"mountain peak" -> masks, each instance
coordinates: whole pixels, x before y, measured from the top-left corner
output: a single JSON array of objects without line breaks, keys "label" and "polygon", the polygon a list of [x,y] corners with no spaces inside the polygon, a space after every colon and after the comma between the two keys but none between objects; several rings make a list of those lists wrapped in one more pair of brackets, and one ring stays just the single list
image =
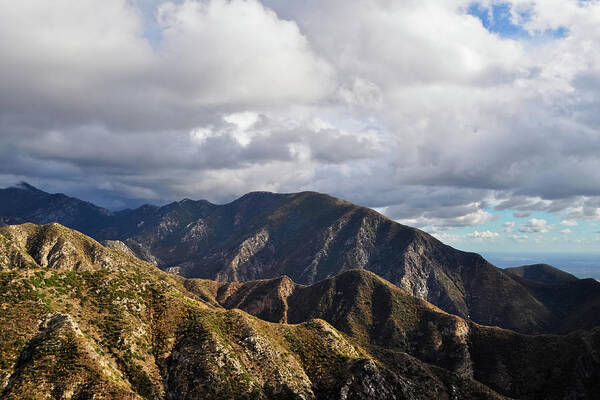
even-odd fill
[{"label": "mountain peak", "polygon": [[[128,256],[123,253],[116,254],[108,250],[94,240],[77,231],[65,227],[57,223],[51,223],[43,225],[36,225],[29,223],[19,225],[11,225],[0,228],[0,242],[5,244],[0,251],[0,271],[12,265],[21,268],[45,268],[65,270],[95,270],[103,268],[111,269]],[[18,260],[18,262],[10,262],[10,260]]]},{"label": "mountain peak", "polygon": [[235,203],[241,201],[254,200],[252,201],[260,200],[280,198],[286,196],[285,194],[276,193],[267,191],[252,191],[254,192],[249,192],[241,196],[231,203]]},{"label": "mountain peak", "polygon": [[22,181],[13,186],[15,188],[32,192],[43,193],[47,193],[43,191],[24,181]]}]

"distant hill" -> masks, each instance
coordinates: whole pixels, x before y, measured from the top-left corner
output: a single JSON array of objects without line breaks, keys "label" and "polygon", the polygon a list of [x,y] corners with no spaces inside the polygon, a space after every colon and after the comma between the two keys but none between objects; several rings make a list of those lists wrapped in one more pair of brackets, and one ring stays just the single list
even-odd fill
[{"label": "distant hill", "polygon": [[564,333],[579,329],[589,329],[600,325],[600,282],[594,279],[579,279],[572,275],[546,264],[539,264],[507,269],[505,271],[512,275],[539,301],[555,316],[555,332]]},{"label": "distant hill", "polygon": [[82,231],[100,241],[120,240],[137,256],[171,272],[190,278],[202,278],[223,281],[244,281],[277,277],[285,275],[302,284],[311,284],[353,268],[362,268],[375,273],[417,297],[427,300],[444,310],[485,325],[494,325],[527,333],[557,332],[563,330],[563,322],[555,310],[539,297],[522,278],[493,266],[478,254],[462,252],[444,244],[423,231],[399,224],[370,209],[320,193],[308,192],[285,194],[262,192],[249,193],[228,204],[216,205],[204,200],[196,201],[187,199],[160,207],[146,205],[133,210],[111,212],[74,198],[46,193],[27,185],[0,190],[0,219],[7,221],[45,223],[52,220]]},{"label": "distant hill", "polygon": [[552,284],[562,284],[579,280],[578,278],[553,266],[546,264],[536,264],[534,265],[527,265],[518,267],[506,268],[505,271],[512,275],[525,279],[534,283],[554,285]]},{"label": "distant hill", "polygon": [[0,189],[0,225],[17,224],[28,222],[39,224],[57,222],[82,232],[92,232],[97,226],[104,226],[109,223],[107,217],[113,215],[110,211],[81,200],[61,194],[49,194],[23,182],[14,187]]}]

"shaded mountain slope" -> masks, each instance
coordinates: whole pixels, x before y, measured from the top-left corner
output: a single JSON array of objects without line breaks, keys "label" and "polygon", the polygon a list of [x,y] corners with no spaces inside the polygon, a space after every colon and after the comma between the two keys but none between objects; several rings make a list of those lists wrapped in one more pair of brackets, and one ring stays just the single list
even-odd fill
[{"label": "shaded mountain slope", "polygon": [[508,269],[508,273],[513,274],[518,282],[529,290],[532,295],[551,311],[556,320],[555,332],[564,333],[579,329],[590,329],[600,325],[600,282],[594,279],[579,279],[556,268],[548,265],[532,265]]},{"label": "shaded mountain slope", "polygon": [[76,230],[83,232],[93,232],[98,226],[104,226],[109,223],[109,217],[113,214],[110,211],[81,200],[61,194],[49,194],[26,183],[22,183],[14,187],[0,189],[0,225],[17,224],[28,222],[39,224],[44,224],[52,222],[57,222]]},{"label": "shaded mountain slope", "polygon": [[227,308],[239,308],[272,321],[286,321],[290,323],[299,323],[315,318],[323,319],[382,357],[393,352],[405,352],[421,360],[444,368],[464,377],[473,377],[509,397],[535,399],[594,398],[600,389],[600,329],[563,336],[553,335],[529,336],[502,329],[478,325],[446,313],[434,306],[414,297],[368,271],[352,270],[309,286],[296,285],[288,277],[244,283],[221,283],[199,280],[191,280],[185,284],[189,290],[215,300]]},{"label": "shaded mountain slope", "polygon": [[[289,275],[296,282],[310,284],[352,268],[364,268],[374,272],[416,296],[428,300],[444,310],[484,324],[495,325],[530,333],[548,332],[554,329],[557,320],[551,311],[510,275],[491,265],[477,254],[462,252],[445,245],[422,231],[393,222],[375,211],[319,193],[276,194],[254,191],[226,205],[215,205],[205,201],[184,200],[161,207],[148,206],[107,214],[97,210],[94,224],[74,221],[83,213],[56,213],[57,221],[70,226],[86,226],[82,231],[98,240],[121,240],[138,256],[163,268],[186,277],[196,277],[226,281],[244,281]],[[23,197],[32,196],[36,198],[45,193],[37,190],[12,188],[0,192],[0,199],[13,196],[16,190]],[[24,213],[21,218],[38,222],[39,214]]]},{"label": "shaded mountain slope", "polygon": [[26,224],[0,228],[0,390],[2,398],[89,398],[91,393],[100,398],[193,399],[227,398],[238,399],[330,399],[367,399],[375,397],[385,399],[482,399],[502,397],[473,379],[425,363],[401,351],[391,351],[384,356],[361,344],[360,340],[340,332],[322,319],[310,319],[296,325],[269,323],[239,310],[226,310],[210,298],[220,283],[201,284],[195,295],[196,284],[163,272],[153,266],[117,249],[107,248],[90,238],[56,224],[41,226]]},{"label": "shaded mountain slope", "polygon": [[549,285],[557,285],[576,281],[579,279],[573,275],[547,264],[535,264],[533,265],[528,265],[517,267],[507,268],[503,270],[510,274],[535,283]]}]

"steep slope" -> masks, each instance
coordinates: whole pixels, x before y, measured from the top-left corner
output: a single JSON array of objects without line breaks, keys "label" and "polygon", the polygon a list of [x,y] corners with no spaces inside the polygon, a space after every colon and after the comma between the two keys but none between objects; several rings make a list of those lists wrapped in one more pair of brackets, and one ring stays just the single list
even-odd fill
[{"label": "steep slope", "polygon": [[2,394],[2,398],[9,399],[39,398],[46,394],[56,398],[92,398],[96,396],[101,398],[142,399],[132,391],[130,386],[118,381],[119,374],[116,369],[108,367],[109,363],[91,347],[89,341],[85,339],[83,334],[71,317],[57,313],[49,315],[47,319],[43,321],[39,328],[40,332],[30,340],[20,354],[13,371]]},{"label": "steep slope", "polygon": [[405,352],[421,360],[451,371],[462,377],[473,377],[509,397],[537,399],[594,398],[600,391],[600,328],[587,332],[579,332],[566,336],[548,335],[534,336],[522,335],[506,330],[478,325],[449,314],[409,294],[371,273],[363,270],[352,270],[310,286],[296,285],[287,278],[243,283],[218,283],[194,279],[185,285],[191,290],[213,298],[227,308],[238,308],[274,321],[283,320],[294,324],[316,318],[324,319],[381,357],[396,352]]},{"label": "steep slope", "polygon": [[[239,310],[226,310],[209,298],[221,283],[215,282],[198,285],[165,273],[153,266],[117,249],[104,247],[92,239],[57,224],[43,226],[25,225],[0,228],[0,390],[2,398],[89,398],[91,393],[100,398],[192,399],[233,398],[280,399],[284,398],[401,399],[502,398],[474,380],[425,363],[403,352],[395,351],[383,356],[362,345],[358,340],[340,332],[322,319],[309,319],[297,325],[269,323]],[[196,286],[198,295],[188,291]]]}]

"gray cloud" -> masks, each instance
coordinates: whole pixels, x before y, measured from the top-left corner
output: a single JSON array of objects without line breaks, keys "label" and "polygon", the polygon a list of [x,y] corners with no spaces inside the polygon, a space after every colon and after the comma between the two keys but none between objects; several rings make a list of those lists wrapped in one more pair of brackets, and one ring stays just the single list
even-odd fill
[{"label": "gray cloud", "polygon": [[51,3],[32,0],[0,4],[0,139],[0,186],[25,179],[46,189],[67,192],[116,208],[149,200],[159,202],[185,197],[225,201],[249,190],[296,191],[310,189],[331,193],[371,207],[385,207],[388,217],[438,229],[481,224],[491,220],[495,211],[512,210],[516,218],[526,218],[540,210],[575,219],[600,219],[600,133],[598,121],[600,65],[597,13],[564,1],[545,6],[535,3],[531,26],[562,25],[570,30],[567,37],[546,43],[525,45],[487,32],[476,18],[465,14],[466,1],[305,1],[301,2],[221,0],[183,1],[175,3],[111,0],[104,2],[59,0]]},{"label": "gray cloud", "polygon": [[532,213],[530,212],[518,212],[516,211],[512,213],[515,218],[526,218],[530,217]]}]

